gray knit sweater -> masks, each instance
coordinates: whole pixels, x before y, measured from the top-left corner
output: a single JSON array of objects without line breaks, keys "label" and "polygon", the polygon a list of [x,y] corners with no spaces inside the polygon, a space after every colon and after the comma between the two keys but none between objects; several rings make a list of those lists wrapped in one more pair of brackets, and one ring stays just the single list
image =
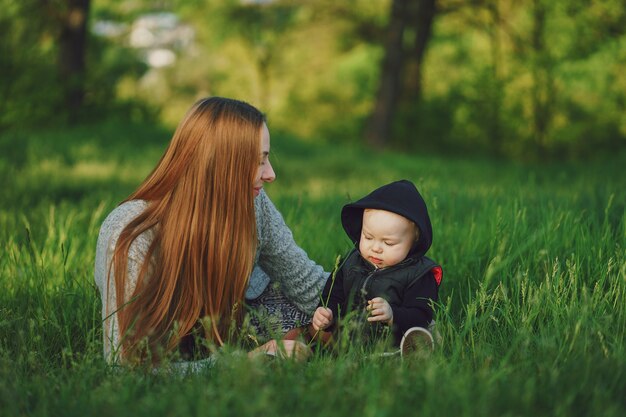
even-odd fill
[{"label": "gray knit sweater", "polygon": [[[321,266],[315,264],[295,242],[291,232],[285,223],[281,215],[265,193],[263,190],[255,199],[255,209],[258,241],[258,246],[255,259],[255,268],[245,297],[249,299],[258,297],[271,280],[278,283],[281,289],[290,301],[302,311],[311,314],[317,306],[319,294],[328,276]],[[110,213],[102,224],[97,243],[94,275],[102,300],[102,320],[110,316],[105,323],[104,342],[104,353],[107,360],[115,362],[120,341],[116,313],[117,305],[115,289],[115,281],[112,274],[107,289],[107,273],[118,238],[124,227],[147,207],[147,202],[140,200],[135,200],[121,204]],[[126,295],[130,296],[136,284],[138,275],[148,249],[154,237],[151,229],[138,236],[131,245],[129,252]]]}]

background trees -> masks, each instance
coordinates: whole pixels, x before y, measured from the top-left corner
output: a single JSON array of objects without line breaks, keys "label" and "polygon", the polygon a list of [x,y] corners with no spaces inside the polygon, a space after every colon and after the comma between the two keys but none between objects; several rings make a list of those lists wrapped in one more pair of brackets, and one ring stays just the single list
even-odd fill
[{"label": "background trees", "polygon": [[[310,140],[364,142],[376,147],[396,147],[414,151],[485,152],[516,158],[537,158],[553,156],[579,156],[621,148],[625,145],[626,61],[626,10],[621,0],[574,1],[558,0],[353,0],[347,3],[328,0],[238,0],[134,2],[97,1],[92,4],[87,0],[0,0],[0,53],[0,128],[51,124],[111,115],[124,102],[130,110],[150,106],[160,109],[163,122],[173,124],[196,97],[212,94],[235,96],[257,104],[269,113],[272,126]],[[159,68],[150,65],[143,50],[132,47],[129,38],[139,17],[148,12],[170,12],[194,30],[190,41],[171,50],[176,60]],[[124,27],[114,36],[97,35],[93,28],[106,21]]]}]

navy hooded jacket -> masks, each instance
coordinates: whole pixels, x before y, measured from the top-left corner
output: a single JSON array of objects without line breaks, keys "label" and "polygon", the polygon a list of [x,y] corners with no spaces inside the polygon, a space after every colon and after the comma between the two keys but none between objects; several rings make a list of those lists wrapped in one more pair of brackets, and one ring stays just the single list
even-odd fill
[{"label": "navy hooded jacket", "polygon": [[[405,179],[382,186],[356,202],[344,206],[341,213],[342,225],[355,247],[347,256],[335,275],[334,280],[328,279],[321,298],[328,301],[327,307],[333,311],[333,317],[336,321],[340,314],[344,317],[350,311],[363,311],[368,300],[377,297],[383,297],[390,305],[393,312],[393,331],[397,344],[405,331],[412,327],[428,327],[433,317],[431,302],[438,300],[438,288],[442,275],[441,267],[425,256],[432,243],[432,227],[425,202],[413,183]],[[383,269],[378,269],[368,261],[362,258],[358,250],[361,234],[363,213],[365,209],[374,209],[390,211],[400,215],[414,222],[419,229],[419,237],[404,260],[397,264]],[[373,327],[381,327],[374,323]]]}]

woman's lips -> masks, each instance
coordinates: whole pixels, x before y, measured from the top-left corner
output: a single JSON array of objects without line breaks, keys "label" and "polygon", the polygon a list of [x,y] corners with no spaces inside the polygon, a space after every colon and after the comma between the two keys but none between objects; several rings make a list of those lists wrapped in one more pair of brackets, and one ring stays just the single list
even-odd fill
[{"label": "woman's lips", "polygon": [[253,190],[254,190],[254,194],[255,196],[259,195],[262,188],[263,187],[254,187]]}]

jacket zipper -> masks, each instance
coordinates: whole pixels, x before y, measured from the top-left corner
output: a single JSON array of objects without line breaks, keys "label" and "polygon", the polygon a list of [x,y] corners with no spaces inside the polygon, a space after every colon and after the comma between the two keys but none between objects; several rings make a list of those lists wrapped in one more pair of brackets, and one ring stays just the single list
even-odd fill
[{"label": "jacket zipper", "polygon": [[366,288],[368,283],[378,269],[374,269],[367,275],[360,290],[361,295],[364,301],[365,299],[366,301],[367,290]]},{"label": "jacket zipper", "polygon": [[[360,290],[361,296],[365,299],[366,299],[367,291],[367,285],[375,273],[382,270],[375,268],[366,276],[366,277]],[[382,271],[386,271],[396,269],[405,265],[406,264],[410,263],[412,261],[409,259],[405,259],[405,260],[396,265],[393,266],[389,268],[386,268]]]}]

